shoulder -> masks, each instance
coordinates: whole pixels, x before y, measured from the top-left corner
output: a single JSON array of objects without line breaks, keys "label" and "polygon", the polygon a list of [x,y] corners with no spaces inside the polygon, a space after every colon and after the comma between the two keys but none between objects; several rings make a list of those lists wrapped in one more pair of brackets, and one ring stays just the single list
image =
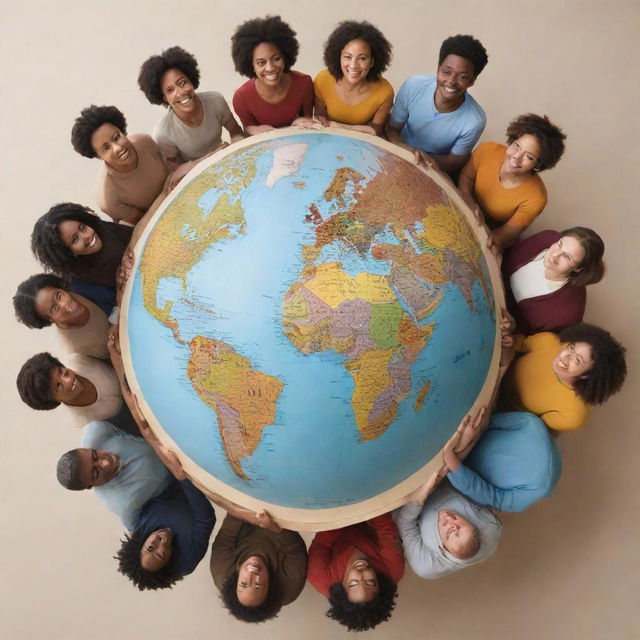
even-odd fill
[{"label": "shoulder", "polygon": [[472,122],[484,125],[487,119],[485,111],[483,109],[469,93],[466,92],[464,106],[464,114],[467,119]]},{"label": "shoulder", "polygon": [[335,82],[335,80],[331,74],[330,74],[329,70],[325,68],[320,71],[316,76],[313,82],[315,86],[325,87],[329,85],[333,82]]},{"label": "shoulder", "polygon": [[379,95],[385,99],[389,98],[393,98],[394,94],[394,90],[390,82],[384,78],[380,78],[375,85],[375,90]]},{"label": "shoulder", "polygon": [[505,145],[494,142],[486,142],[478,145],[473,152],[474,156],[479,159],[487,159],[493,157],[499,157],[501,161],[506,148]]},{"label": "shoulder", "polygon": [[154,126],[152,133],[153,140],[157,140],[161,136],[166,134],[167,130],[170,126],[175,118],[175,114],[173,112],[170,108],[166,108],[165,112],[162,117],[158,120]]},{"label": "shoulder", "polygon": [[82,446],[95,449],[99,442],[104,447],[106,442],[112,439],[121,437],[120,433],[114,425],[106,421],[94,421],[89,423],[85,426],[82,441]]},{"label": "shoulder", "polygon": [[402,88],[415,90],[419,90],[428,88],[434,85],[436,80],[435,76],[431,75],[424,75],[416,75],[408,77],[402,84]]},{"label": "shoulder", "polygon": [[234,101],[237,97],[240,98],[244,98],[249,96],[255,93],[255,79],[251,78],[244,83],[235,91],[234,96]]},{"label": "shoulder", "polygon": [[292,83],[305,85],[314,83],[310,75],[306,74],[293,70],[290,71],[291,79]]}]

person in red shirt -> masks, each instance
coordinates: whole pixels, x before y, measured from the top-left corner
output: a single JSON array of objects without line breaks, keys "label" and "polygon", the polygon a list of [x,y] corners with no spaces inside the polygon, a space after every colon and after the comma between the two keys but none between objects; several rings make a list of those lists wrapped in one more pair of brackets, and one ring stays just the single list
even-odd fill
[{"label": "person in red shirt", "polygon": [[394,608],[398,582],[404,574],[404,556],[399,534],[390,514],[388,513],[362,523],[344,528],[316,533],[309,549],[307,578],[317,591],[328,597],[330,606],[327,615],[350,630],[363,631],[370,629],[389,619]]}]

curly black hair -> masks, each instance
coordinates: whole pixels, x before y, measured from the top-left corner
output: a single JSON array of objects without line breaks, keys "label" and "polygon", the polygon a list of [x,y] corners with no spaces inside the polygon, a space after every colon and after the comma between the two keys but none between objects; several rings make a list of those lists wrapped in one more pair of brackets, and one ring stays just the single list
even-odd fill
[{"label": "curly black hair", "polygon": [[40,329],[51,325],[52,321],[48,317],[44,318],[37,314],[35,307],[36,298],[40,290],[47,287],[68,290],[68,283],[62,278],[56,275],[49,273],[40,273],[32,276],[18,285],[16,292],[13,298],[13,302],[16,319],[27,327],[31,328]]},{"label": "curly black hair", "polygon": [[291,27],[278,16],[268,16],[264,18],[255,18],[242,23],[236,30],[231,39],[231,52],[236,71],[246,77],[252,78],[256,77],[253,64],[253,50],[262,43],[271,43],[279,49],[284,59],[284,72],[289,72],[291,68],[296,62],[299,49],[296,33]]},{"label": "curly black hair", "polygon": [[47,352],[42,352],[33,356],[24,363],[17,376],[16,383],[19,394],[24,403],[36,410],[52,410],[61,404],[51,396],[50,385],[50,372],[52,368],[64,366],[59,360]]},{"label": "curly black hair", "polygon": [[370,47],[373,64],[367,76],[367,81],[376,82],[387,68],[391,60],[392,54],[392,46],[379,29],[368,22],[342,21],[330,35],[325,44],[324,53],[324,63],[331,74],[336,80],[340,80],[343,76],[340,60],[342,51],[348,43],[354,40],[361,40],[367,43]]},{"label": "curly black hair", "polygon": [[341,583],[334,583],[329,590],[329,600],[330,608],[326,615],[346,627],[350,631],[366,631],[389,619],[394,608],[397,591],[397,586],[388,575],[377,571],[378,587],[379,591],[375,598],[367,602],[359,603],[351,602],[348,598],[346,591]]},{"label": "curly black hair", "polygon": [[80,477],[81,470],[80,461],[78,453],[79,449],[75,449],[67,452],[61,456],[57,464],[57,468],[56,472],[57,478],[60,484],[67,489],[76,491],[90,489],[91,487],[82,484]]},{"label": "curly black hair", "polygon": [[541,147],[540,159],[534,170],[538,172],[555,166],[562,156],[565,149],[564,141],[566,137],[562,130],[551,122],[547,116],[540,116],[531,113],[521,115],[512,120],[508,126],[506,132],[507,141],[509,145],[524,134],[534,135]]},{"label": "curly black hair", "polygon": [[91,105],[82,110],[79,117],[77,117],[72,128],[71,137],[71,142],[75,151],[81,155],[88,158],[95,158],[97,155],[91,143],[91,139],[94,132],[104,124],[109,123],[118,128],[122,133],[126,135],[126,119],[122,112],[114,106],[103,106]]},{"label": "curly black hair", "polygon": [[561,237],[570,236],[578,240],[584,251],[584,256],[577,269],[569,275],[568,281],[571,286],[580,287],[585,286],[599,282],[603,278],[605,271],[605,266],[603,260],[604,249],[605,249],[603,240],[596,232],[588,228],[580,227],[572,227],[561,232]]},{"label": "curly black hair", "polygon": [[457,55],[470,61],[474,68],[474,79],[480,74],[485,67],[488,61],[488,55],[484,47],[479,40],[470,35],[459,35],[449,37],[443,41],[439,52],[438,67],[442,64],[448,55]]},{"label": "curly black hair", "polygon": [[171,560],[157,572],[151,572],[142,568],[140,560],[140,552],[146,538],[141,531],[137,530],[130,535],[125,532],[125,538],[121,540],[121,546],[114,557],[119,562],[118,571],[130,579],[139,590],[152,590],[170,588],[184,577],[172,572]]},{"label": "curly black hair", "polygon": [[168,106],[164,98],[161,86],[164,74],[171,69],[177,69],[185,75],[196,89],[199,87],[200,74],[197,62],[194,56],[179,46],[174,46],[165,50],[159,55],[150,56],[142,65],[138,77],[138,84],[150,103],[160,105]]},{"label": "curly black hair", "polygon": [[34,255],[46,270],[61,276],[66,276],[72,272],[75,262],[78,259],[64,243],[59,236],[57,228],[60,223],[66,220],[74,220],[93,228],[102,240],[102,221],[91,209],[79,204],[66,202],[55,205],[45,214],[38,219],[34,227],[31,237],[31,248]]},{"label": "curly black hair", "polygon": [[270,567],[268,567],[269,577],[269,585],[267,594],[264,601],[259,606],[245,606],[239,602],[236,591],[239,572],[236,568],[225,580],[222,588],[220,597],[224,605],[232,616],[241,621],[252,623],[264,622],[277,616],[283,604],[283,597],[282,590],[275,574]]},{"label": "curly black hair", "polygon": [[559,335],[560,342],[571,343],[584,342],[590,345],[592,353],[593,367],[583,376],[574,381],[572,386],[575,393],[590,405],[596,405],[604,403],[609,397],[620,390],[625,380],[627,369],[625,359],[625,348],[605,330],[597,326],[586,323],[581,323],[565,328]]}]

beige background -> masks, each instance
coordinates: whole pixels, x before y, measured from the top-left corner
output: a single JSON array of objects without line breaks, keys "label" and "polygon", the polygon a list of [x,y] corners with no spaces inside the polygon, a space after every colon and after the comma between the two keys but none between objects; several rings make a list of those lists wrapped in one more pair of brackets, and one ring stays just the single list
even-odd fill
[{"label": "beige background", "polygon": [[394,61],[386,76],[397,89],[408,74],[434,72],[440,40],[453,33],[473,33],[485,44],[491,60],[472,91],[489,116],[483,140],[501,140],[509,118],[526,111],[549,114],[568,133],[568,151],[557,168],[543,175],[551,200],[535,229],[591,225],[605,237],[609,272],[605,282],[590,289],[587,319],[605,326],[629,348],[629,375],[624,391],[596,412],[587,428],[561,438],[566,470],[553,497],[522,514],[504,516],[505,532],[498,553],[484,564],[434,582],[422,581],[406,571],[393,619],[371,633],[371,637],[445,640],[504,638],[640,638],[639,464],[637,351],[638,289],[638,77],[640,14],[638,2],[451,0],[348,3],[331,0],[323,3],[187,0],[181,3],[147,0],[1,1],[0,50],[5,61],[0,102],[0,174],[4,224],[1,241],[4,352],[0,480],[2,487],[0,637],[14,639],[191,638],[332,638],[349,636],[323,615],[327,601],[309,588],[274,621],[253,628],[235,621],[221,608],[208,571],[208,556],[193,575],[166,593],[138,593],[115,569],[114,553],[122,527],[89,492],[71,494],[57,485],[54,473],[57,456],[77,443],[81,434],[65,424],[63,410],[39,414],[19,403],[14,378],[24,359],[45,348],[59,353],[53,330],[29,331],[14,321],[10,300],[19,282],[38,269],[28,250],[32,224],[51,204],[68,199],[92,205],[97,164],[75,155],[69,143],[70,125],[81,108],[91,103],[118,105],[127,115],[130,132],[149,132],[163,110],[148,104],[135,83],[139,66],[146,57],[176,43],[195,53],[202,71],[202,89],[218,89],[229,99],[243,80],[232,70],[228,39],[237,24],[250,17],[279,12],[297,30],[302,46],[297,69],[314,75],[321,67],[322,43],[339,19],[367,19],[380,27],[395,45]]}]

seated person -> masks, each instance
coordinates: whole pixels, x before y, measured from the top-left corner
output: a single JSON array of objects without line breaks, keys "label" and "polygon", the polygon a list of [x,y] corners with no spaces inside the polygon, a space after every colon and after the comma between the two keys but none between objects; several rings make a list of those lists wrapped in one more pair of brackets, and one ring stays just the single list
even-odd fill
[{"label": "seated person", "polygon": [[490,244],[500,251],[512,244],[543,210],[547,202],[547,193],[543,182],[537,173],[555,166],[563,154],[566,135],[546,117],[526,113],[514,119],[506,130],[507,146],[491,141],[478,146],[460,174],[458,184],[461,193],[466,202],[474,209],[480,208],[491,231]]},{"label": "seated person", "polygon": [[398,144],[419,149],[429,154],[443,172],[455,174],[463,167],[484,129],[486,122],[486,116],[483,110],[467,92],[486,65],[488,57],[485,49],[479,41],[469,35],[457,35],[446,39],[442,44],[439,55],[437,75],[424,75],[412,76],[405,81],[398,92],[387,129],[389,140]]},{"label": "seated person", "polygon": [[316,534],[309,549],[307,578],[317,591],[328,597],[330,606],[327,615],[350,630],[361,631],[368,630],[389,619],[394,608],[398,582],[404,574],[404,556],[398,533],[390,514],[384,514],[368,521],[340,529],[320,532]]},{"label": "seated person", "polygon": [[314,81],[316,116],[328,119],[330,124],[374,135],[382,135],[393,101],[394,92],[390,83],[381,76],[388,66],[391,59],[392,46],[380,31],[368,22],[345,21],[339,24],[329,37],[325,45],[324,54],[325,69],[319,72]]},{"label": "seated person", "polygon": [[209,541],[216,519],[214,510],[210,502],[187,478],[179,463],[174,464],[165,459],[177,480],[171,483],[162,494],[149,500],[143,507],[131,535],[126,534],[116,555],[121,573],[129,578],[139,590],[169,588],[184,576],[193,572],[206,553]]},{"label": "seated person", "polygon": [[590,229],[582,227],[574,227],[560,233],[550,230],[542,231],[516,243],[505,252],[501,265],[508,307],[516,322],[516,330],[526,335],[547,331],[558,331],[568,326],[582,321],[586,304],[586,286],[597,283],[602,279],[605,269],[603,262],[604,244],[599,235]]},{"label": "seated person", "polygon": [[108,357],[107,343],[110,326],[107,315],[95,304],[82,296],[70,292],[61,278],[50,274],[39,274],[31,277],[19,285],[13,300],[16,318],[27,327],[39,329],[54,324],[58,331],[58,336],[64,348],[69,352],[103,359]]},{"label": "seated person", "polygon": [[233,106],[246,132],[251,135],[286,126],[310,123],[313,113],[313,83],[310,76],[291,70],[297,59],[299,47],[295,31],[277,15],[264,18],[257,18],[246,21],[238,27],[232,37],[232,56],[236,71],[250,79],[233,94]]},{"label": "seated person", "polygon": [[248,622],[261,622],[276,616],[282,607],[294,601],[300,594],[306,581],[307,565],[307,550],[302,537],[296,532],[280,529],[279,533],[264,527],[264,523],[259,526],[245,522],[231,515],[227,515],[212,545],[210,567],[214,582],[220,591],[224,605],[235,618]]},{"label": "seated person", "polygon": [[522,512],[537,501],[550,495],[559,479],[562,468],[562,460],[559,448],[543,422],[531,413],[514,412],[492,415],[486,430],[462,464],[455,450],[455,442],[451,440],[443,450],[444,462],[448,469],[448,480],[455,489],[479,505],[484,505],[500,511]]},{"label": "seated person", "polygon": [[74,275],[87,281],[115,288],[117,283],[117,272],[132,237],[132,228],[101,220],[90,208],[74,203],[60,203],[50,208],[48,212],[39,218],[34,226],[31,238],[31,247],[34,255],[46,269],[62,276]]},{"label": "seated person", "polygon": [[394,512],[394,518],[401,536],[407,562],[417,576],[427,579],[435,579],[484,561],[495,552],[502,529],[501,523],[488,507],[478,505],[459,493],[444,480],[425,501],[426,496],[409,502]]},{"label": "seated person", "polygon": [[153,137],[172,168],[178,170],[181,178],[202,159],[217,150],[222,144],[221,134],[223,126],[228,132],[232,142],[243,139],[243,131],[232,114],[224,97],[217,91],[195,92],[199,85],[200,73],[196,59],[181,47],[175,46],[164,50],[161,55],[153,55],[142,64],[138,78],[139,86],[151,104],[163,105],[168,110],[154,128]]},{"label": "seated person", "polygon": [[99,207],[115,221],[135,225],[163,194],[163,188],[171,169],[154,140],[146,134],[134,134],[129,138],[126,134],[126,118],[115,106],[100,106],[92,105],[81,111],[72,128],[71,141],[74,148],[80,155],[89,158],[99,157],[104,162],[98,180],[97,200]]},{"label": "seated person", "polygon": [[559,431],[572,430],[582,427],[587,421],[591,406],[601,404],[621,389],[626,375],[625,350],[608,332],[596,326],[584,323],[565,328],[559,335],[549,332],[539,333],[529,337],[517,336],[512,347],[511,358],[515,354],[521,354],[513,363],[504,377],[498,402],[498,411],[528,411],[540,417],[548,427]]},{"label": "seated person", "polygon": [[81,428],[91,421],[106,420],[121,430],[136,436],[141,435],[137,424],[123,400],[118,376],[112,366],[104,361],[79,354],[73,354],[65,360],[70,368],[65,367],[59,360],[48,353],[44,352],[31,357],[22,367],[17,378],[17,387],[22,400],[30,407],[37,410],[51,410],[63,404],[68,408],[77,427]]},{"label": "seated person", "polygon": [[57,478],[61,485],[70,490],[83,490],[93,488],[98,499],[111,511],[121,518],[122,524],[132,531],[140,517],[140,510],[149,500],[163,493],[172,482],[172,476],[163,463],[145,441],[140,438],[124,433],[108,422],[96,421],[86,425],[82,442],[82,448],[72,450],[64,454],[59,460],[57,466]]}]

